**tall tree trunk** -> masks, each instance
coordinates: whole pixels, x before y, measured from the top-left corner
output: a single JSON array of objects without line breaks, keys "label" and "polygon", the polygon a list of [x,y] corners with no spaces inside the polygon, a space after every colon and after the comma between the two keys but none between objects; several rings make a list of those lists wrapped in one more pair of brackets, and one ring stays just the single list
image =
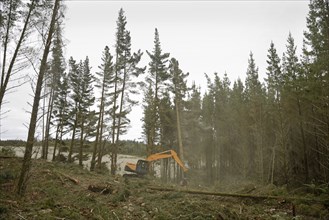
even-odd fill
[{"label": "tall tree trunk", "polygon": [[43,151],[42,157],[43,159],[47,159],[48,157],[49,139],[50,135],[50,129],[51,119],[53,107],[54,97],[53,99],[54,94],[54,90],[55,89],[51,88],[51,91],[48,103],[47,115],[46,120],[46,126],[44,137],[43,148],[42,153]]},{"label": "tall tree trunk", "polygon": [[297,102],[299,118],[299,125],[302,138],[303,152],[303,163],[305,179],[305,182],[308,182],[309,180],[309,167],[308,162],[307,149],[305,137],[303,124],[302,113],[300,102],[300,100],[297,96]]},{"label": "tall tree trunk", "polygon": [[117,168],[117,166],[116,168],[117,162],[117,154],[119,142],[120,134],[121,123],[123,107],[124,103],[124,99],[125,91],[126,82],[127,72],[125,67],[124,72],[122,84],[121,93],[121,97],[118,117],[118,121],[116,134],[116,138],[114,150],[114,158],[115,172]]},{"label": "tall tree trunk", "polygon": [[184,153],[182,139],[181,125],[180,112],[180,103],[177,97],[175,99],[176,109],[176,113],[177,129],[177,135],[179,147],[179,155],[182,161],[184,161]]},{"label": "tall tree trunk", "polygon": [[[103,110],[103,114],[101,116],[100,130],[99,139],[99,143],[98,156],[97,161],[98,169],[101,170],[101,167],[104,148],[105,146],[102,146],[103,132],[104,116],[104,109]],[[104,145],[105,145],[105,141],[104,140]],[[104,108],[104,104],[103,107]]]},{"label": "tall tree trunk", "polygon": [[265,173],[264,168],[264,156],[263,135],[263,115],[262,104],[260,104],[260,119],[259,130],[260,146],[260,150],[259,148],[260,154],[260,165],[261,177],[261,181],[263,185],[265,181],[264,180]]},{"label": "tall tree trunk", "polygon": [[274,182],[274,177],[275,167],[276,151],[276,145],[274,145],[272,149],[272,156],[271,171],[270,175],[271,173],[270,183],[273,184]]},{"label": "tall tree trunk", "polygon": [[[95,140],[93,152],[91,161],[91,165],[90,170],[93,171],[95,167],[96,160],[96,156],[98,149],[98,143],[101,136],[103,135],[101,127],[103,127],[104,106],[105,84],[105,74],[104,74],[102,86],[101,102],[100,104],[97,128],[96,133],[96,140]],[[103,156],[100,154],[98,154],[98,159]],[[101,168],[101,166],[98,167]],[[101,164],[101,159],[100,162]],[[101,152],[100,150],[99,152]]]},{"label": "tall tree trunk", "polygon": [[78,119],[77,116],[77,112],[75,118],[75,119],[73,127],[72,136],[69,149],[68,162],[71,162],[69,163],[73,162],[72,159],[73,150],[75,139],[76,130],[77,126],[78,122],[77,124]]},{"label": "tall tree trunk", "polygon": [[63,143],[63,133],[64,133],[63,129],[63,125],[62,123],[60,129],[60,133],[59,144],[60,142],[58,149],[58,154],[57,155],[59,159],[61,152],[61,147]]},{"label": "tall tree trunk", "polygon": [[148,155],[152,154],[154,150],[155,141],[156,137],[156,131],[157,121],[158,103],[158,75],[156,72],[155,86],[154,103],[152,115],[153,122],[151,126],[151,134],[149,146],[150,149],[148,149]]},{"label": "tall tree trunk", "polygon": [[84,128],[85,120],[83,115],[81,119],[81,124],[80,139],[79,155],[79,165],[82,166],[83,166],[83,154],[84,138]]},{"label": "tall tree trunk", "polygon": [[41,95],[42,87],[43,80],[47,65],[47,60],[54,31],[55,23],[57,14],[59,7],[60,0],[55,0],[51,21],[50,25],[43,55],[40,66],[40,70],[38,76],[35,92],[32,110],[27,141],[25,151],[20,177],[18,182],[17,193],[20,195],[24,195],[26,189],[29,176],[29,173],[32,161],[31,160],[33,146],[34,142],[34,138],[37,121],[39,103]]},{"label": "tall tree trunk", "polygon": [[103,98],[100,99],[102,99],[101,102],[99,115],[98,122],[96,130],[96,137],[94,145],[92,157],[91,162],[90,171],[94,171],[95,166],[96,162],[95,160],[96,160],[97,151],[99,139],[100,131],[101,119],[101,115],[103,110],[102,109]]},{"label": "tall tree trunk", "polygon": [[[115,70],[114,89],[114,95],[113,106],[112,125],[112,134],[111,153],[111,174],[114,175],[115,175],[116,169],[116,153],[115,151],[116,145],[115,141],[116,121],[117,95],[118,91],[118,74],[117,63],[115,66],[116,70]],[[118,61],[118,54],[116,54],[116,64]]]},{"label": "tall tree trunk", "polygon": [[52,161],[55,161],[56,157],[56,152],[58,143],[58,139],[60,130],[60,124],[58,124],[56,129],[56,133],[54,146],[53,153]]},{"label": "tall tree trunk", "polygon": [[282,113],[282,108],[280,102],[278,103],[279,107],[279,119],[280,143],[281,148],[283,151],[283,172],[285,184],[288,184],[288,164],[288,153],[287,144],[285,138],[284,131],[284,127]]},{"label": "tall tree trunk", "polygon": [[318,136],[318,132],[315,119],[316,119],[315,111],[314,109],[314,105],[312,104],[312,110],[313,126],[314,134],[316,155],[316,164],[315,168],[316,170],[316,174],[314,175],[321,175],[321,159],[320,154],[321,150],[319,145]]}]

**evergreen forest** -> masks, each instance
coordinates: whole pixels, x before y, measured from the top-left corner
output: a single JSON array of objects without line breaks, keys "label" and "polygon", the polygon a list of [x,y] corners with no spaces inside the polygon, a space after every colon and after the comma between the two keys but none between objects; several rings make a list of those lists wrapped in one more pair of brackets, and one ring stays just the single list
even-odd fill
[{"label": "evergreen forest", "polygon": [[[195,82],[188,84],[189,73],[180,68],[179,57],[172,57],[169,51],[162,47],[160,37],[161,30],[154,29],[153,51],[145,51],[144,47],[133,52],[131,35],[127,26],[129,16],[122,7],[118,12],[115,33],[115,42],[109,42],[114,48],[104,45],[99,66],[91,68],[88,55],[82,60],[64,56],[65,44],[63,33],[66,8],[65,1],[55,0],[3,0],[0,17],[1,55],[0,108],[6,104],[5,98],[11,92],[20,89],[22,80],[27,78],[21,72],[27,68],[33,68],[35,74],[27,80],[33,86],[33,99],[30,105],[30,116],[24,157],[17,187],[18,194],[25,194],[32,162],[32,149],[38,141],[42,147],[42,158],[55,161],[60,159],[64,151],[68,153],[66,162],[77,160],[79,165],[83,165],[84,156],[87,150],[91,155],[90,171],[98,171],[104,169],[102,159],[106,154],[111,157],[110,174],[115,175],[118,168],[118,153],[129,152],[124,146],[122,136],[129,131],[132,108],[142,107],[143,113],[141,120],[143,144],[146,156],[170,149],[175,150],[188,169],[187,179],[197,175],[204,184],[212,185],[232,182],[247,181],[280,186],[296,187],[305,184],[327,184],[329,180],[329,0],[310,0],[309,5],[309,12],[305,20],[307,27],[304,33],[304,41],[301,54],[297,54],[297,46],[292,35],[287,33],[286,49],[283,55],[277,53],[275,42],[270,43],[267,52],[266,79],[260,79],[257,64],[253,52],[249,53],[245,82],[240,79],[231,82],[228,74],[221,75],[217,73],[203,74],[207,81],[207,88],[202,88]],[[161,169],[161,177],[166,180],[174,173],[175,178],[180,178],[183,174],[177,165],[171,172],[171,165],[166,161],[160,165],[168,168]],[[42,140],[36,140],[36,130],[42,128]],[[141,59],[148,60],[148,64],[143,67]],[[49,148],[54,152],[49,159]]]}]

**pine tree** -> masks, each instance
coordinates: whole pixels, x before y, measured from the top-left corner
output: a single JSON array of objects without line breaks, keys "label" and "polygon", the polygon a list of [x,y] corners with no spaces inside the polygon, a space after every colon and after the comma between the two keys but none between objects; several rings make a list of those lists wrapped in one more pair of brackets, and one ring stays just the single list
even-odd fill
[{"label": "pine tree", "polygon": [[98,164],[101,168],[101,159],[103,155],[102,143],[103,139],[104,132],[106,115],[107,109],[110,103],[106,100],[112,85],[113,79],[113,61],[112,63],[113,56],[110,54],[109,47],[106,46],[103,53],[102,62],[101,66],[99,67],[100,71],[96,73],[98,77],[96,79],[96,83],[95,87],[100,89],[101,95],[99,99],[99,106],[98,119],[96,131],[96,136],[93,153],[92,157],[90,171],[94,170],[95,164],[96,155],[98,152]]},{"label": "pine tree", "polygon": [[179,64],[177,60],[173,57],[170,61],[169,70],[172,85],[171,86],[171,91],[173,92],[174,98],[175,107],[176,115],[177,140],[179,148],[179,155],[182,161],[184,161],[184,150],[183,145],[182,126],[182,118],[183,106],[184,102],[183,100],[188,90],[186,83],[186,77],[190,74],[188,73],[183,73],[183,71],[179,68]]},{"label": "pine tree", "polygon": [[214,137],[215,133],[214,122],[215,106],[214,96],[211,94],[211,90],[212,84],[208,82],[208,87],[209,91],[210,92],[205,94],[202,100],[202,110],[201,115],[202,119],[201,126],[202,133],[201,134],[202,139],[201,140],[202,146],[204,153],[205,166],[207,178],[207,182],[212,184],[215,180],[215,170],[213,167],[213,165],[215,161],[215,141]]},{"label": "pine tree", "polygon": [[303,51],[304,57],[303,68],[306,73],[308,82],[305,89],[307,92],[306,97],[312,106],[312,110],[311,114],[313,119],[308,122],[314,128],[310,128],[313,132],[313,144],[316,152],[312,153],[314,159],[309,160],[314,163],[314,175],[318,177],[321,176],[325,180],[329,174],[328,170],[329,163],[326,159],[329,155],[329,136],[328,132],[322,132],[329,129],[329,93],[327,88],[329,87],[329,66],[328,62],[329,56],[329,0],[312,0],[309,4],[309,12],[307,18],[307,26],[308,30],[304,33],[305,41],[305,47]]},{"label": "pine tree", "polygon": [[246,179],[248,178],[248,149],[249,151],[248,144],[249,127],[248,120],[248,109],[246,101],[245,88],[240,78],[233,83],[233,87],[231,93],[230,98],[232,118],[232,127],[234,128],[231,134],[232,141],[231,142],[235,149],[235,158],[234,165],[236,168],[236,172],[238,176],[241,176]]},{"label": "pine tree", "polygon": [[280,100],[280,98],[282,87],[283,80],[282,77],[282,73],[280,63],[281,61],[278,55],[275,47],[273,42],[271,42],[267,57],[267,65],[268,65],[266,69],[267,78],[266,80],[268,88],[268,94],[270,99],[276,100]]},{"label": "pine tree", "polygon": [[160,130],[160,140],[161,146],[165,149],[170,149],[174,145],[174,141],[176,137],[175,126],[175,112],[173,107],[172,104],[170,96],[169,91],[163,91],[161,95],[161,98],[159,102],[159,110]]},{"label": "pine tree", "polygon": [[57,152],[58,159],[61,153],[61,149],[63,142],[63,137],[67,132],[68,129],[64,129],[69,125],[70,108],[72,104],[70,101],[69,96],[70,91],[69,87],[68,76],[66,73],[62,73],[59,80],[56,98],[54,101],[53,113],[54,115],[54,124],[56,124],[55,141],[52,161],[56,160],[56,153],[58,144],[59,142],[58,153]]},{"label": "pine tree", "polygon": [[[143,117],[141,121],[143,122],[143,132],[142,132],[147,144],[148,147],[150,142],[152,142],[152,131],[154,126],[154,122],[153,118],[154,116],[153,112],[155,103],[154,98],[154,92],[150,83],[148,87],[148,88],[144,93],[143,104]],[[149,151],[150,150],[149,146],[147,151]],[[147,154],[149,154],[154,153],[151,151],[152,152]]]},{"label": "pine tree", "polygon": [[79,159],[79,165],[82,166],[83,156],[83,150],[84,144],[86,137],[87,134],[86,129],[88,129],[88,125],[91,126],[90,122],[92,122],[94,113],[90,108],[93,106],[95,99],[93,92],[93,78],[90,71],[91,67],[89,65],[89,59],[87,56],[83,63],[81,62],[80,61],[81,83],[80,98],[78,108],[79,124],[80,132],[80,136]]},{"label": "pine tree", "polygon": [[[301,83],[303,79],[301,68],[298,58],[296,54],[296,47],[293,38],[290,33],[287,40],[286,51],[283,58],[283,74],[285,87],[284,88],[285,98],[284,103],[284,107],[290,116],[289,125],[290,123],[290,139],[295,140],[299,139],[302,147],[301,146],[302,151],[300,151],[300,144],[290,140],[292,147],[291,151],[298,155],[293,158],[289,158],[290,164],[290,170],[293,171],[292,175],[296,177],[302,174],[297,172],[298,168],[296,167],[302,167],[304,179],[307,182],[309,178],[308,157],[308,151],[307,147],[303,112],[302,103],[303,96],[301,88]],[[298,129],[300,132],[298,135]]]},{"label": "pine tree", "polygon": [[63,45],[61,37],[61,29],[59,21],[57,21],[56,28],[56,32],[52,52],[52,59],[48,73],[45,80],[46,85],[45,92],[47,89],[48,97],[48,102],[46,116],[46,122],[44,134],[44,139],[42,145],[42,158],[47,160],[49,143],[50,133],[50,129],[53,110],[53,105],[57,95],[60,82],[60,78],[63,74],[65,70],[65,63],[63,55],[63,51],[62,49]]},{"label": "pine tree", "polygon": [[215,168],[217,169],[216,174],[216,180],[223,180],[228,172],[228,174],[232,173],[231,167],[232,153],[232,149],[229,143],[229,138],[231,130],[231,123],[229,115],[230,110],[229,106],[230,102],[230,91],[231,93],[230,84],[230,80],[225,72],[224,76],[222,80],[215,72],[214,88],[215,112],[215,134],[216,156],[216,160],[219,161],[219,165]]},{"label": "pine tree", "polygon": [[152,108],[151,107],[151,112],[149,117],[152,117],[152,120],[150,136],[147,143],[148,149],[148,154],[150,154],[156,142],[159,142],[159,132],[160,128],[159,121],[159,99],[160,99],[159,95],[163,89],[164,83],[169,77],[166,64],[168,61],[169,53],[162,53],[162,51],[159,38],[159,34],[157,29],[155,29],[154,46],[153,53],[147,52],[151,60],[149,64],[149,76],[146,77],[146,81],[152,86],[154,93],[154,104]]},{"label": "pine tree", "polygon": [[255,63],[252,52],[251,51],[248,63],[248,67],[246,75],[245,89],[248,112],[248,119],[250,128],[248,142],[249,140],[249,169],[248,171],[251,177],[260,179],[261,182],[264,182],[264,160],[263,127],[263,120],[264,115],[263,100],[263,92],[261,84],[258,78],[258,69]]},{"label": "pine tree", "polygon": [[112,141],[111,164],[111,173],[115,175],[117,163],[117,151],[118,151],[120,135],[124,134],[126,132],[130,122],[127,116],[130,112],[133,105],[137,104],[137,102],[131,98],[131,95],[138,93],[137,84],[134,78],[136,78],[145,71],[145,68],[141,68],[137,67],[143,53],[140,50],[136,53],[131,54],[131,41],[130,32],[126,30],[126,18],[123,9],[120,9],[118,18],[117,23],[116,44],[115,73],[114,88],[113,97],[112,101],[113,101],[112,113],[111,114],[113,122],[111,130],[112,134]]},{"label": "pine tree", "polygon": [[283,113],[282,106],[281,102],[282,102],[283,77],[281,67],[280,60],[273,42],[271,42],[267,57],[267,63],[268,65],[266,69],[267,78],[265,80],[267,83],[267,93],[266,116],[266,127],[265,131],[267,132],[266,137],[267,146],[271,146],[271,154],[270,158],[269,170],[270,170],[268,179],[272,185],[274,181],[274,175],[276,170],[282,170],[281,175],[282,173],[287,182],[288,173],[287,160],[288,156],[287,145],[287,140],[286,136],[287,132],[287,128]]},{"label": "pine tree", "polygon": [[201,160],[200,156],[202,152],[201,144],[202,145],[200,136],[202,131],[200,126],[201,120],[201,106],[202,102],[201,97],[201,88],[196,86],[194,81],[191,88],[191,94],[189,94],[188,99],[186,103],[185,117],[186,125],[184,131],[187,135],[186,141],[185,143],[187,147],[185,155],[189,162],[189,166],[197,169],[201,167]]},{"label": "pine tree", "polygon": [[70,142],[68,158],[68,162],[73,162],[72,153],[73,155],[73,148],[75,144],[76,133],[78,126],[79,121],[78,112],[79,103],[81,99],[80,89],[81,85],[81,75],[79,71],[79,66],[73,58],[74,57],[70,57],[69,62],[69,85],[71,89],[70,99],[72,100],[72,106],[70,107],[70,111],[68,119],[69,119],[68,122],[70,126],[70,130],[72,131],[71,141]]}]

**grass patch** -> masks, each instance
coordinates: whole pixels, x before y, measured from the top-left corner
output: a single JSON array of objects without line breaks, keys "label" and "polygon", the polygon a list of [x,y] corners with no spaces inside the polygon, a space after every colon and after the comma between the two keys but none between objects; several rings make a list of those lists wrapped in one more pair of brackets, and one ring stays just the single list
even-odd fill
[{"label": "grass patch", "polygon": [[[136,178],[126,179],[119,176],[112,176],[107,173],[91,172],[75,164],[56,162],[47,162],[43,160],[33,160],[29,183],[25,197],[21,198],[17,197],[14,192],[22,163],[22,159],[14,158],[0,160],[0,198],[0,219],[93,219],[213,219],[273,219],[273,216],[284,217],[281,219],[289,219],[291,215],[289,208],[292,204],[286,203],[280,204],[274,200],[268,202],[263,200],[257,201],[246,199],[189,194],[180,191],[174,192],[161,192],[148,189],[148,184],[160,187],[171,187],[180,189],[179,185],[164,185],[153,179],[146,178],[142,179]],[[301,201],[295,204],[297,215],[301,215],[304,219],[319,218],[325,219],[329,216],[325,204],[308,204]],[[273,186],[266,186],[262,188],[257,187],[254,193],[265,193],[283,195],[288,194],[286,189]],[[88,190],[90,185],[99,186],[108,186],[112,189],[108,194]],[[12,186],[9,191],[3,187],[8,185]],[[243,190],[249,190],[250,187],[244,187]],[[74,183],[70,178],[79,181]],[[208,187],[203,190],[211,191]],[[313,193],[307,196],[314,196]]]}]

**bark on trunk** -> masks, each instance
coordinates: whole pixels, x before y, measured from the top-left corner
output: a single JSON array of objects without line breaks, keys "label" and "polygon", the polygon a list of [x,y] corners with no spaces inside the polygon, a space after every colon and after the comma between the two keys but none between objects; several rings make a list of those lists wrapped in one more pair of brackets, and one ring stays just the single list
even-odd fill
[{"label": "bark on trunk", "polygon": [[80,139],[79,155],[79,165],[82,166],[83,166],[83,153],[84,137],[83,139],[84,133],[84,116],[82,116],[81,124]]},{"label": "bark on trunk", "polygon": [[38,76],[35,93],[34,97],[32,110],[27,141],[26,146],[21,172],[18,184],[17,193],[20,195],[24,195],[29,177],[29,173],[31,166],[31,162],[32,150],[34,142],[34,138],[37,121],[38,111],[42,88],[43,79],[47,64],[47,60],[54,31],[55,24],[57,13],[59,6],[60,0],[55,0],[50,26],[49,29],[46,43],[43,55],[41,62],[40,69]]}]

